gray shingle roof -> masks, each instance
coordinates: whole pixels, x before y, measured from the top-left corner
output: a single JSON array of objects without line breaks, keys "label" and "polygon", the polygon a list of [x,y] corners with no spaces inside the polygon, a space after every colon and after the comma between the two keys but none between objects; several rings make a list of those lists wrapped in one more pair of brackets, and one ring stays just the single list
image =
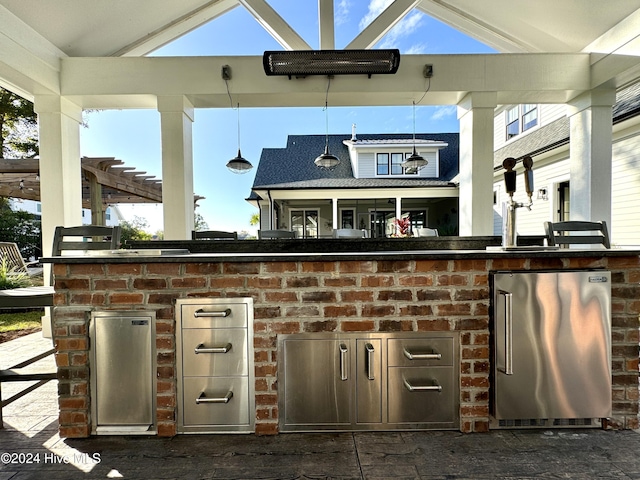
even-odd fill
[{"label": "gray shingle roof", "polygon": [[[494,168],[500,168],[504,159],[508,157],[519,158],[525,155],[536,155],[568,143],[570,130],[568,117],[563,117],[522,137],[495,151],[494,156]],[[619,91],[616,96],[616,102],[613,107],[613,124],[617,123],[640,114],[640,82]]]},{"label": "gray shingle roof", "polygon": [[[252,189],[346,188],[435,187],[449,185],[449,181],[458,173],[458,165],[459,133],[443,133],[439,134],[417,134],[415,139],[446,142],[448,146],[440,150],[440,177],[436,179],[389,178],[359,179],[354,178],[349,156],[348,147],[342,142],[351,139],[351,135],[329,135],[329,152],[340,159],[341,163],[334,170],[327,170],[316,167],[313,160],[324,151],[325,135],[288,135],[286,148],[263,148]],[[378,142],[412,144],[412,134],[359,134],[357,142]]]}]

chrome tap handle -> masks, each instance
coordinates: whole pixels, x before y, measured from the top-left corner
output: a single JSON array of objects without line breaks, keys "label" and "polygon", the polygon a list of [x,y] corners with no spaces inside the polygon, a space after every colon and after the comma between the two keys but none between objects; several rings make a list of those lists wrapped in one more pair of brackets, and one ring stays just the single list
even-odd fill
[{"label": "chrome tap handle", "polygon": [[524,174],[525,178],[525,188],[531,204],[531,199],[533,194],[534,186],[533,172],[532,171],[533,161],[531,157],[527,155],[522,160],[525,170]]},{"label": "chrome tap handle", "polygon": [[516,164],[516,160],[511,157],[507,157],[503,162],[503,166],[507,172],[504,173],[505,187],[506,191],[511,197],[513,194],[516,190],[516,172],[512,170]]}]

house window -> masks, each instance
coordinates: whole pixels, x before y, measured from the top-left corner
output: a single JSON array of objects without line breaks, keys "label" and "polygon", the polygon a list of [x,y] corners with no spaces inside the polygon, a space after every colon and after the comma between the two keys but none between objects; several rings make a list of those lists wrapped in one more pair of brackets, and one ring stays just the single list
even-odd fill
[{"label": "house window", "polygon": [[298,238],[318,238],[318,221],[319,219],[317,210],[295,210],[291,212],[291,229],[296,232]]},{"label": "house window", "polygon": [[376,173],[378,176],[397,175],[414,175],[418,173],[415,171],[408,171],[401,166],[405,158],[409,157],[412,153],[376,153]]},{"label": "house window", "polygon": [[354,210],[348,209],[350,210],[342,210],[341,213],[340,228],[352,229],[356,227],[354,223],[355,221],[354,214]]},{"label": "house window", "polygon": [[522,131],[525,131],[537,125],[538,121],[537,105],[533,104],[526,104],[522,106],[523,115],[522,113]]},{"label": "house window", "polygon": [[508,110],[506,114],[506,138],[509,139],[516,136],[520,133],[519,120],[519,107],[517,106]]},{"label": "house window", "polygon": [[536,104],[524,104],[522,105],[514,106],[506,111],[506,139],[508,140],[537,125],[538,125],[538,110]]},{"label": "house window", "polygon": [[378,153],[376,157],[377,166],[376,171],[377,175],[389,175],[389,154],[385,153]]}]

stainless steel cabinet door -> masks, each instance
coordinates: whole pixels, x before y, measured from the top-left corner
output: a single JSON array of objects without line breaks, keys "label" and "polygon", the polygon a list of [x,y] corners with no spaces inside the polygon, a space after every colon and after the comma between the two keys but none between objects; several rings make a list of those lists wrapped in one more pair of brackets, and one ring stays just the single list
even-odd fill
[{"label": "stainless steel cabinet door", "polygon": [[351,371],[349,358],[350,354],[349,342],[336,339],[288,339],[283,342],[284,348],[278,352],[283,358],[285,372],[284,379],[280,378],[280,386],[285,387],[278,394],[284,396],[284,426],[304,425],[312,428],[313,425],[332,425],[346,427],[350,425],[351,395],[351,376],[356,374]]},{"label": "stainless steel cabinet door", "polygon": [[383,418],[382,393],[382,341],[379,339],[356,339],[356,373],[355,377],[356,385],[356,400],[357,404],[356,415],[357,423],[363,424],[364,423],[370,424],[381,423]]},{"label": "stainless steel cabinet door", "polygon": [[603,418],[611,415],[611,338],[610,271],[563,271],[559,272],[517,273],[502,273],[494,275],[494,299],[495,327],[494,344],[495,366],[492,410],[496,419],[566,419]]},{"label": "stainless steel cabinet door", "polygon": [[154,391],[155,373],[152,368],[154,351],[152,342],[155,342],[155,334],[152,339],[152,317],[131,316],[114,314],[93,316],[93,353],[95,363],[92,367],[94,380],[94,397],[97,426],[153,425],[155,420],[154,403]]}]

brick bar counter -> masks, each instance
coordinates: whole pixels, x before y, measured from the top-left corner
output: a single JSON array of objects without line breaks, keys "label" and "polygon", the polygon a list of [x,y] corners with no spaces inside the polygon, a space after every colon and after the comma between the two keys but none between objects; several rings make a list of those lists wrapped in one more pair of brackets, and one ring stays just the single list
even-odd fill
[{"label": "brick bar counter", "polygon": [[383,252],[303,253],[194,253],[187,255],[76,257],[55,257],[44,260],[53,264],[55,283],[53,329],[59,384],[59,425],[61,437],[85,437],[91,434],[90,356],[89,323],[91,311],[151,311],[156,313],[157,390],[156,412],[158,436],[176,435],[177,401],[176,329],[174,305],[175,299],[252,297],[254,302],[255,434],[278,434],[278,361],[277,340],[279,334],[319,332],[422,332],[451,331],[459,334],[460,430],[464,432],[483,432],[489,430],[490,346],[490,305],[489,272],[498,270],[521,271],[603,268],[612,271],[612,417],[605,422],[608,428],[638,429],[638,375],[640,292],[640,258],[638,250],[511,252],[476,250],[426,250]]}]

